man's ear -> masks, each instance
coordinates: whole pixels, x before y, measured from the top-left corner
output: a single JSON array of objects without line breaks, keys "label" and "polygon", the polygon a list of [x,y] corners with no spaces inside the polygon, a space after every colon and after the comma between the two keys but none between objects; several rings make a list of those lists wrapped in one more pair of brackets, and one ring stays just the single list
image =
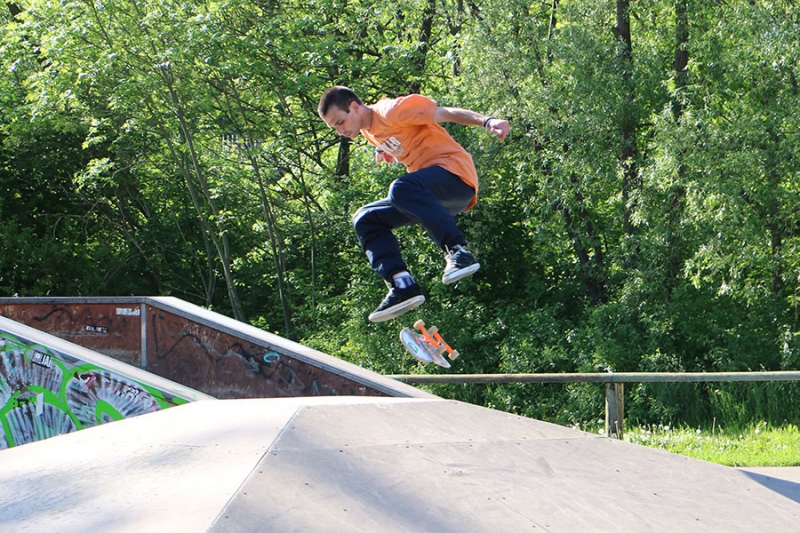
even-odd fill
[{"label": "man's ear", "polygon": [[349,107],[349,112],[357,113],[359,111],[360,105],[355,101],[351,101]]}]

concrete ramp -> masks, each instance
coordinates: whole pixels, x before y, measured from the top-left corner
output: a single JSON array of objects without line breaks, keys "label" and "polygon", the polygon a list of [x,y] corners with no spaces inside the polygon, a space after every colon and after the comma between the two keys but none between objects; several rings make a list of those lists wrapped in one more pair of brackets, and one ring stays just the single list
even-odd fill
[{"label": "concrete ramp", "polygon": [[574,533],[605,532],[797,532],[800,508],[785,485],[779,492],[743,472],[458,402],[435,399],[355,397],[298,398],[197,402],[0,452],[0,531],[116,532],[167,531],[194,532],[505,532],[538,531]]}]

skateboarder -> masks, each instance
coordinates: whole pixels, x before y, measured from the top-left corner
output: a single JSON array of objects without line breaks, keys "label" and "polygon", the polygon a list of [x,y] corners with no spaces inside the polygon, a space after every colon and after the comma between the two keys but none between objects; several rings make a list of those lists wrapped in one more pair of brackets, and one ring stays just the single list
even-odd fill
[{"label": "skateboarder", "polygon": [[466,248],[466,239],[455,223],[454,215],[471,208],[477,201],[478,177],[470,154],[453,139],[440,124],[444,122],[481,126],[503,141],[511,128],[508,122],[464,109],[438,106],[432,99],[416,94],[393,99],[384,98],[372,105],[364,105],[352,89],[335,85],[324,92],[319,102],[318,113],[325,123],[342,135],[353,139],[362,134],[376,149],[376,162],[400,162],[409,172],[393,182],[386,198],[361,207],[352,218],[356,233],[372,267],[385,281],[389,287],[388,293],[376,310],[368,316],[374,322],[390,320],[424,303],[425,298],[419,285],[409,273],[392,230],[406,225],[419,224],[427,230],[431,238],[445,253],[446,264],[442,280],[446,284],[453,283],[476,272],[481,266]]}]

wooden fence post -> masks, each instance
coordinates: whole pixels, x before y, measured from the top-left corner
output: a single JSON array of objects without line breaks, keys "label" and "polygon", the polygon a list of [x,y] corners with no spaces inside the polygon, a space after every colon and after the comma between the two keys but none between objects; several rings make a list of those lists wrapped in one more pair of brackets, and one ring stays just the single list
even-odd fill
[{"label": "wooden fence post", "polygon": [[606,415],[605,424],[607,437],[622,440],[623,436],[624,404],[624,383],[607,383],[606,390]]}]

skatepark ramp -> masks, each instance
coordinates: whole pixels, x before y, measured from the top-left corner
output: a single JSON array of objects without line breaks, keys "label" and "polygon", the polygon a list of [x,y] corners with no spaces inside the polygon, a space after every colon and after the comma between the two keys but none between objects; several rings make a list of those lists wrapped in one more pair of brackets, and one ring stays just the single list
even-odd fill
[{"label": "skatepark ramp", "polygon": [[172,297],[61,298],[0,298],[0,315],[111,357],[217,398],[264,398],[337,395],[414,397],[434,397],[429,394],[271,333]]},{"label": "skatepark ramp", "polygon": [[526,531],[560,533],[753,533],[796,533],[800,516],[800,484],[682,457],[607,438],[454,401],[366,396],[199,401],[10,449],[0,451],[0,532],[57,531],[61,533],[109,532],[254,533],[276,532],[513,533]]},{"label": "skatepark ramp", "polygon": [[427,393],[259,329],[177,299],[176,298],[0,298],[0,425],[0,449],[6,448],[200,399],[319,396],[335,395],[364,396],[434,397]]},{"label": "skatepark ramp", "polygon": [[[56,531],[60,533],[170,531],[185,533],[341,532],[454,533],[474,532],[643,533],[796,533],[800,516],[800,483],[695,460],[469,404],[441,399],[269,334],[173,299],[133,299],[0,301],[0,313],[51,330],[57,337],[0,317],[0,339],[4,344],[0,390],[4,434],[9,448],[0,450],[0,532]],[[190,381],[222,394],[273,394],[266,399],[215,399],[151,372],[169,375],[186,372]],[[45,439],[27,438],[67,427],[76,420],[87,428]],[[92,352],[89,347],[115,355],[115,360]],[[9,419],[31,421],[11,428]]]}]

